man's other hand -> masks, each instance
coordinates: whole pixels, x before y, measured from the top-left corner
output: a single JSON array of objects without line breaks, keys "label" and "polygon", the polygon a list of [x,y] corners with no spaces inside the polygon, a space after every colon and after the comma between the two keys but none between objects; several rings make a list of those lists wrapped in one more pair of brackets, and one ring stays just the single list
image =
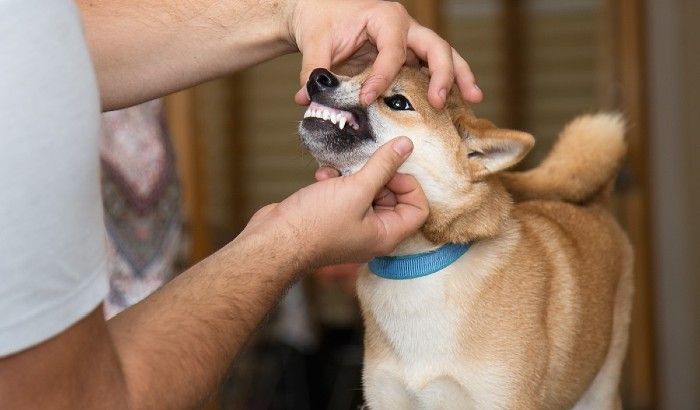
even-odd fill
[{"label": "man's other hand", "polygon": [[483,94],[477,86],[469,65],[447,42],[434,32],[416,22],[401,4],[395,2],[372,0],[299,0],[291,4],[291,14],[288,18],[290,42],[296,45],[303,55],[300,77],[301,88],[294,98],[298,104],[309,104],[309,99],[304,85],[313,69],[321,67],[328,69],[339,64],[356,66],[371,64],[372,70],[361,91],[362,104],[369,105],[388,88],[403,64],[417,65],[421,61],[427,64],[431,77],[427,98],[435,108],[443,108],[451,86],[456,83],[464,99],[475,103],[481,101]]},{"label": "man's other hand", "polygon": [[[409,138],[399,137],[382,146],[358,172],[349,176],[330,177],[297,191],[282,202],[264,207],[254,215],[244,233],[261,232],[271,230],[279,235],[280,239],[293,241],[299,245],[300,260],[308,269],[336,263],[364,262],[375,256],[390,254],[401,241],[417,231],[424,223],[428,215],[428,202],[420,186],[413,176],[395,173],[414,149]],[[391,193],[392,202],[376,203],[377,195],[386,190]]]}]

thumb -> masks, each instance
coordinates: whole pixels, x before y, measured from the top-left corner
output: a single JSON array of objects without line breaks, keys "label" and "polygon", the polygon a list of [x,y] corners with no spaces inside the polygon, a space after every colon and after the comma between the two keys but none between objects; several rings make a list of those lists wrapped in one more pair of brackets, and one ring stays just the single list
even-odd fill
[{"label": "thumb", "polygon": [[303,105],[308,104],[309,98],[306,89],[306,84],[312,71],[317,68],[323,68],[330,69],[331,63],[332,49],[330,43],[319,41],[320,42],[310,45],[307,49],[302,52],[302,62],[300,74],[300,89],[295,96],[295,101],[299,104]]},{"label": "thumb", "polygon": [[410,155],[413,149],[413,145],[410,139],[406,137],[398,137],[385,144],[378,149],[364,166],[355,174],[351,178],[358,179],[363,186],[367,186],[370,190],[369,194],[374,198],[396,173],[398,169]]}]

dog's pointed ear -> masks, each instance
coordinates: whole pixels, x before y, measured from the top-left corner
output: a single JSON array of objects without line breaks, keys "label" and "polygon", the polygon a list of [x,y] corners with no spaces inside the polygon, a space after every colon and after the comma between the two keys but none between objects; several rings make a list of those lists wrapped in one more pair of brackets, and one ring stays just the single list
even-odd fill
[{"label": "dog's pointed ear", "polygon": [[469,165],[474,178],[479,179],[491,174],[507,169],[521,161],[534,145],[534,139],[531,134],[519,131],[498,128],[490,121],[476,118],[468,112],[463,112],[454,119],[454,124],[462,138],[462,143],[468,156]]}]

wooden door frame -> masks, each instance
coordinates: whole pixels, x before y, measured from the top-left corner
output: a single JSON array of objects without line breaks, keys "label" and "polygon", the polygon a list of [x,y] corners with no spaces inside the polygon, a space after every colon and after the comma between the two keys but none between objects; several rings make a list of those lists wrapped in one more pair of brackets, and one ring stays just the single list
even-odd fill
[{"label": "wooden door frame", "polygon": [[656,408],[658,382],[656,378],[652,267],[653,249],[651,230],[651,187],[650,183],[648,105],[646,50],[646,23],[645,2],[641,0],[606,0],[604,6],[609,11],[608,30],[613,41],[610,51],[614,73],[612,86],[619,91],[615,99],[628,121],[628,151],[626,167],[630,172],[631,180],[622,197],[621,203],[623,222],[635,250],[635,289],[629,347],[626,366],[628,379],[623,384],[630,408],[641,409]]},{"label": "wooden door frame", "polygon": [[188,265],[198,262],[213,252],[213,243],[211,235],[206,219],[206,183],[203,170],[202,145],[201,133],[199,127],[196,106],[196,88],[192,88],[172,94],[164,99],[169,129],[175,153],[178,174],[181,186],[183,211],[185,220],[185,232],[191,242]]}]

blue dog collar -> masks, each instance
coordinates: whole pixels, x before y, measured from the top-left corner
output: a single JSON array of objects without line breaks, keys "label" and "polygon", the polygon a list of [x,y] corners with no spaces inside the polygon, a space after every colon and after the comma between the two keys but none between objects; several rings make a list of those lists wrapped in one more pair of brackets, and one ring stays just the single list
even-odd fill
[{"label": "blue dog collar", "polygon": [[371,272],[382,278],[395,280],[412,279],[432,274],[441,270],[452,264],[469,250],[471,242],[463,244],[448,243],[437,249],[429,252],[402,256],[390,256],[378,257],[371,260],[368,265]]}]

